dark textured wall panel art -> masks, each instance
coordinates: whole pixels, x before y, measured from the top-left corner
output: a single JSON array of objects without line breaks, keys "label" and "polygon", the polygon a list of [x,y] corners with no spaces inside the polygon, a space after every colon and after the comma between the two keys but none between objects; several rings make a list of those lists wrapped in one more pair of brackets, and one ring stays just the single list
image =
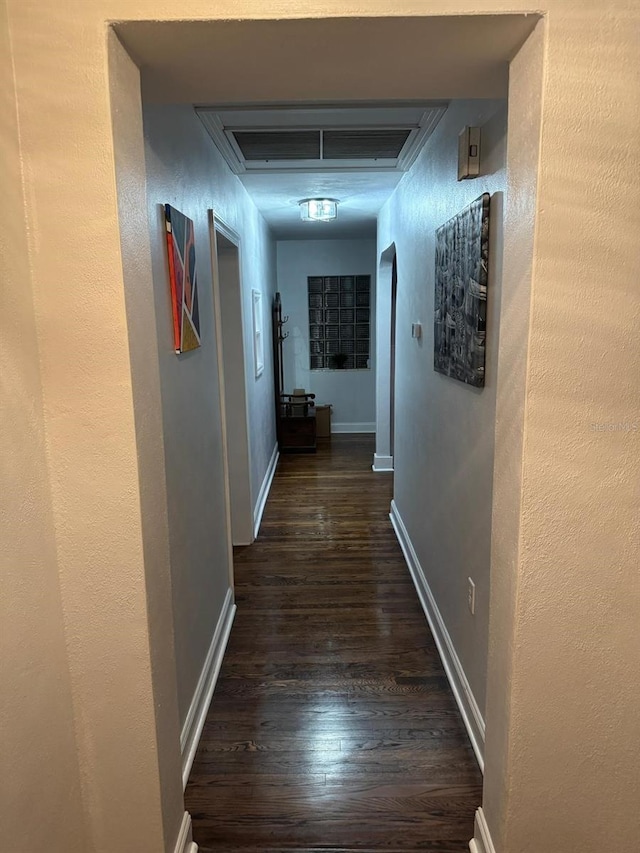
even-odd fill
[{"label": "dark textured wall panel art", "polygon": [[474,386],[483,387],[485,380],[485,351],[488,272],[490,196],[486,192],[436,231],[434,337],[434,369],[450,377]]}]

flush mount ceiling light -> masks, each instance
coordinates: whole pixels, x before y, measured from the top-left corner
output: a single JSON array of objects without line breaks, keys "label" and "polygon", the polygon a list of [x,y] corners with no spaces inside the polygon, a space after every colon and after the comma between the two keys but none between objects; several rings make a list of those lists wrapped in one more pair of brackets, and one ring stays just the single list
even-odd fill
[{"label": "flush mount ceiling light", "polygon": [[336,199],[318,198],[303,199],[299,203],[302,221],[318,221],[325,222],[337,219],[337,208],[338,202]]}]

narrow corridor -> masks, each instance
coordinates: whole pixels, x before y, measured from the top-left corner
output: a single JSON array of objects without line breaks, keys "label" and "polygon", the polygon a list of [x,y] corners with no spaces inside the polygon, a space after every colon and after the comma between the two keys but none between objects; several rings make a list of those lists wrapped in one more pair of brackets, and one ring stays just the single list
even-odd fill
[{"label": "narrow corridor", "polygon": [[257,542],[237,550],[235,561],[237,616],[185,795],[200,851],[433,851],[439,853],[465,853],[473,833],[473,814],[481,799],[481,776],[388,516],[392,475],[372,473],[373,436],[337,435],[314,455],[281,456]]}]

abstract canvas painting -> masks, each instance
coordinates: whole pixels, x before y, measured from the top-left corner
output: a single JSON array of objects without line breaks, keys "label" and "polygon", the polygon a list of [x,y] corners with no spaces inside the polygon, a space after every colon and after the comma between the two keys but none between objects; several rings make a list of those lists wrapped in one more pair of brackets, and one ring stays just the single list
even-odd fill
[{"label": "abstract canvas painting", "polygon": [[489,238],[489,218],[490,196],[486,192],[436,231],[434,333],[434,369],[450,377],[474,386],[483,387],[485,379],[485,352]]},{"label": "abstract canvas painting", "polygon": [[165,214],[173,324],[174,347],[177,354],[196,349],[200,346],[200,326],[193,221],[168,204],[165,207]]}]

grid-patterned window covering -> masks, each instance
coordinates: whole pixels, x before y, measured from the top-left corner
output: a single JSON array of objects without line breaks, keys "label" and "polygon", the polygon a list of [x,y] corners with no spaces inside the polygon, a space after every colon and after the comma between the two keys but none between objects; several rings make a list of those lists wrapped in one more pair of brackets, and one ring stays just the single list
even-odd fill
[{"label": "grid-patterned window covering", "polygon": [[310,342],[310,369],[317,369],[341,367],[345,369],[365,369],[369,367],[370,347],[370,276],[342,276],[308,277],[309,334]]}]

